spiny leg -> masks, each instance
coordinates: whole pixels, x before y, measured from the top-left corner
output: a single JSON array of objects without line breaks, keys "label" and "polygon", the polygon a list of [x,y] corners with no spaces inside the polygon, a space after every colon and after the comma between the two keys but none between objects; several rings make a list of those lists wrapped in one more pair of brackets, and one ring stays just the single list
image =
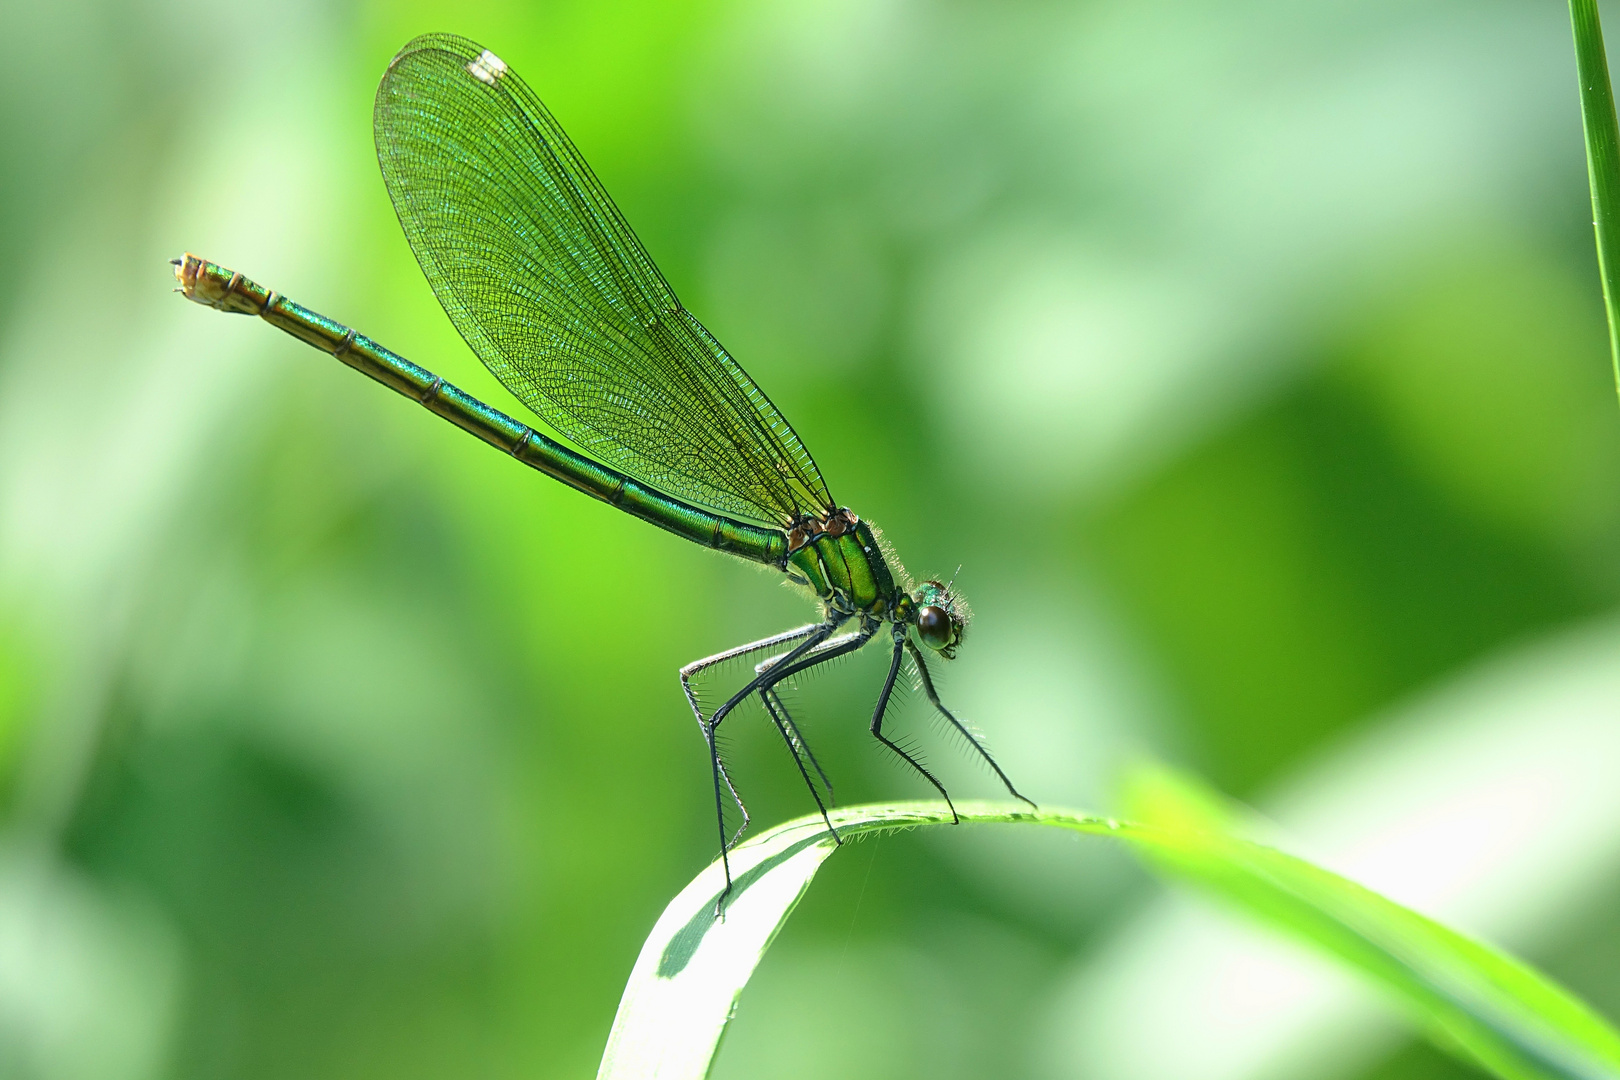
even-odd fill
[{"label": "spiny leg", "polygon": [[759,664],[759,692],[773,721],[777,723],[813,796],[834,839],[841,845],[841,837],[832,826],[824,804],[797,753],[795,739],[809,757],[831,793],[831,784],[803,741],[774,688],[785,679],[858,650],[870,640],[876,631],[878,623],[863,623],[858,631],[815,645],[806,656],[802,648],[779,659]]},{"label": "spiny leg", "polygon": [[907,762],[935,788],[947,804],[953,815],[953,824],[959,824],[960,820],[948,793],[940,781],[917,759],[883,734],[882,724],[889,700],[905,654],[906,631],[903,627],[895,633],[893,658],[875,709],[870,729],[872,735]]},{"label": "spiny leg", "polygon": [[929,701],[954,728],[965,737],[970,745],[992,769],[1012,796],[1037,810],[1039,806],[1019,792],[982,742],[971,730],[944,707],[940,700],[920,649],[908,637],[905,644],[913,659],[923,689]]},{"label": "spiny leg", "polygon": [[[725,899],[732,891],[732,878],[729,865],[729,849],[749,822],[747,811],[723,764],[716,739],[716,731],[721,720],[738,702],[757,690],[770,678],[761,672],[741,691],[716,710],[713,717],[705,719],[691,684],[691,678],[711,666],[750,652],[796,640],[801,642],[781,658],[784,663],[790,663],[822,643],[842,622],[843,617],[818,624],[813,624],[728,650],[686,665],[680,672],[682,687],[698,721],[709,752],[722,860],[726,884],[716,903],[716,915],[720,914]],[[725,828],[722,783],[731,796],[744,819],[735,835],[728,837]]]},{"label": "spiny leg", "polygon": [[[703,724],[702,729],[710,756],[722,859],[726,878],[726,888],[721,898],[730,893],[731,885],[728,852],[750,823],[750,817],[744,803],[731,780],[723,762],[713,729]],[[725,828],[723,801],[721,790],[722,782],[740,812],[741,821],[737,830],[728,838]]]},{"label": "spiny leg", "polygon": [[[710,749],[712,768],[715,776],[717,815],[720,819],[721,855],[727,885],[716,900],[716,917],[720,916],[733,886],[729,865],[729,848],[723,821],[723,805],[719,792],[719,779],[724,773],[723,765],[719,760],[714,734],[723,718],[742,701],[756,691],[768,691],[784,679],[858,649],[870,639],[877,627],[863,625],[860,631],[833,642],[825,640],[850,616],[832,612],[829,621],[814,627],[800,644],[769,666],[729,699],[705,721],[699,712],[700,724]],[[689,676],[705,662],[700,662],[682,670]],[[728,654],[733,656],[749,651],[747,645]],[[691,693],[688,682],[689,699],[695,706],[695,694]],[[790,631],[784,638],[790,640],[799,634]]]},{"label": "spiny leg", "polygon": [[711,764],[740,813],[741,821],[728,840],[724,831],[723,804],[717,787],[717,813],[720,817],[720,831],[723,855],[734,845],[749,826],[751,818],[730,776],[720,749],[717,736],[712,729],[699,722],[710,750]]},{"label": "spiny leg", "polygon": [[[771,664],[758,667],[753,679],[724,702],[708,719],[710,728],[716,728],[735,707],[757,691],[771,687],[784,678],[850,651],[848,646],[835,646],[830,643],[825,651],[821,647],[838,627],[848,620],[849,614],[830,613],[828,621],[813,627],[801,643]],[[864,636],[858,634],[846,639],[855,643],[857,647],[871,636],[871,631],[863,631]],[[746,651],[746,646],[732,652]]]},{"label": "spiny leg", "polygon": [[699,722],[704,720],[701,708],[691,684],[691,679],[709,668],[752,652],[802,639],[827,625],[823,622],[810,624],[750,643],[736,647],[690,663],[680,669],[680,679],[684,693]]},{"label": "spiny leg", "polygon": [[761,690],[761,697],[770,716],[784,740],[835,842],[841,846],[842,840],[830,820],[826,806],[821,797],[805,766],[804,758],[808,757],[825,783],[825,776],[808,747],[803,741],[780,698],[773,690]]},{"label": "spiny leg", "polygon": [[[730,777],[692,685],[692,679],[709,668],[749,653],[803,639],[822,627],[823,623],[814,623],[730,649],[690,663],[681,669],[679,675],[684,695],[693,711],[710,752],[717,805],[717,815],[720,819],[720,837],[723,857],[747,827],[751,819]],[[722,783],[741,814],[742,822],[737,830],[728,838],[725,832],[723,818],[723,798],[720,791]]]},{"label": "spiny leg", "polygon": [[[776,710],[792,738],[808,759],[827,790],[829,801],[833,801],[834,790],[832,782],[804,739],[778,691],[773,687],[761,690],[762,700],[773,699]],[[838,655],[843,655],[842,645],[858,640],[864,643],[872,634],[868,632],[857,631],[827,640],[805,657],[798,670],[805,670],[829,658],[821,655],[832,650],[839,650]],[[755,668],[756,673],[765,671],[779,662],[779,658],[772,657],[760,662]],[[771,707],[771,700],[766,700],[767,709]]]},{"label": "spiny leg", "polygon": [[877,628],[875,624],[825,642],[808,656],[795,656],[791,654],[765,667],[757,683],[764,688],[771,689],[785,679],[858,650],[872,639]]},{"label": "spiny leg", "polygon": [[832,782],[799,730],[778,691],[774,688],[767,692],[762,692],[762,696],[768,695],[774,702],[789,735],[808,760],[815,771],[827,793],[829,803],[836,805],[836,798]]},{"label": "spiny leg", "polygon": [[[807,640],[761,672],[752,681],[717,710],[704,726],[705,735],[710,739],[711,757],[715,755],[714,732],[726,714],[755,690],[765,695],[784,679],[857,650],[869,641],[875,631],[876,626],[864,626],[857,632],[829,643],[825,638],[849,616],[841,616],[819,628]],[[726,887],[716,899],[715,916],[720,917],[733,886],[729,866],[729,851],[725,845],[724,826],[721,822],[722,860],[726,877]],[[833,830],[834,837],[841,845],[841,837]],[[716,758],[716,768],[722,768]],[[717,807],[721,804],[717,793]]]}]

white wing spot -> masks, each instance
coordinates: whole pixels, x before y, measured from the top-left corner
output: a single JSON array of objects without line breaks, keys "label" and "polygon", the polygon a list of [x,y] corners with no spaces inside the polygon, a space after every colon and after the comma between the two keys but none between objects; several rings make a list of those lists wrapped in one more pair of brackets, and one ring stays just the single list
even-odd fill
[{"label": "white wing spot", "polygon": [[476,78],[492,86],[496,85],[497,81],[507,73],[508,69],[504,61],[489,50],[484,50],[480,56],[466,65],[466,70]]}]

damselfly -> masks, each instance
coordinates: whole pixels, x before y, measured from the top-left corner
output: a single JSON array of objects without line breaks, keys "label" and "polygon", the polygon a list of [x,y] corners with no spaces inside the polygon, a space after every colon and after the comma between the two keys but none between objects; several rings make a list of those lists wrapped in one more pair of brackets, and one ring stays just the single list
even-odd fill
[{"label": "damselfly", "polygon": [[[1024,801],[978,736],[940,703],[925,652],[951,659],[963,638],[969,611],[950,586],[934,579],[913,585],[870,523],[834,501],[808,450],[760,388],[679,301],[575,147],[529,87],[498,56],[461,37],[433,33],[410,42],[391,62],[375,97],[374,134],[385,185],[417,261],[453,324],[490,372],[572,448],[499,412],[360,334],[220,266],[189,254],[175,262],[180,288],[188,298],[223,311],[256,315],[390,387],[524,463],[604,502],[701,545],[776,568],[817,597],[823,615],[813,623],[694,662],[680,671],[681,685],[708,747],[727,893],[731,882],[727,853],[749,821],[716,742],[716,732],[738,705],[757,695],[827,822],[831,787],[779,692],[787,679],[882,639],[890,651],[888,670],[870,722],[871,734],[951,801],[936,775],[883,729],[891,694],[908,661],[927,699],[1016,797]],[[707,714],[692,683],[706,669],[738,659],[755,661],[747,683]],[[728,835],[724,805],[729,796],[742,815],[740,828]]]}]

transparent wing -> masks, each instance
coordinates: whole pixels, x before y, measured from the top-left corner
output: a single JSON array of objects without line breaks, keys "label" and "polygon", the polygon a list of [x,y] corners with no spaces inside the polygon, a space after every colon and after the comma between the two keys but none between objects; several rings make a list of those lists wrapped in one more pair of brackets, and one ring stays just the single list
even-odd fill
[{"label": "transparent wing", "polygon": [[531,90],[493,54],[462,37],[436,34],[416,38],[395,57],[376,92],[374,134],[385,183],[411,247],[452,323],[492,373],[551,427],[598,459],[654,487],[725,513],[785,526],[806,512],[823,516],[835,505],[809,453],[765,394],[679,301],[577,150]]}]

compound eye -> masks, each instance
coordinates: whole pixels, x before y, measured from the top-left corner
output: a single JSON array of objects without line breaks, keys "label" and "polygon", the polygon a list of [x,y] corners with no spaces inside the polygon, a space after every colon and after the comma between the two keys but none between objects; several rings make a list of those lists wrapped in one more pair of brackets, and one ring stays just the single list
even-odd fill
[{"label": "compound eye", "polygon": [[942,650],[950,645],[954,636],[954,629],[946,609],[932,605],[923,607],[918,611],[917,624],[918,636],[925,645],[936,651]]}]

